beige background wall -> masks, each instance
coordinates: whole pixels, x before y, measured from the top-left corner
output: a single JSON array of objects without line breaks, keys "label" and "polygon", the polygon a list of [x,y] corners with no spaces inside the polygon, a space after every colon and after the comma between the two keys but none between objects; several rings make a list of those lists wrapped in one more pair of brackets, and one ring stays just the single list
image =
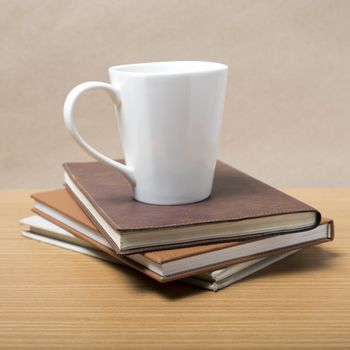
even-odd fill
[{"label": "beige background wall", "polygon": [[[230,66],[229,85],[219,158],[277,186],[335,186],[350,185],[350,1],[292,0],[287,1],[157,0],[122,1],[116,0],[34,0],[1,1],[0,16],[0,187],[47,187],[62,184],[61,162],[90,159],[74,143],[64,128],[62,117],[62,107],[65,96],[74,85],[87,80],[108,80],[106,67],[117,64],[165,60],[209,60],[223,62]],[[107,97],[98,93],[88,95],[79,105],[78,125],[82,133],[94,145],[111,156],[120,157],[122,153],[116,137],[116,127],[112,108]]]}]

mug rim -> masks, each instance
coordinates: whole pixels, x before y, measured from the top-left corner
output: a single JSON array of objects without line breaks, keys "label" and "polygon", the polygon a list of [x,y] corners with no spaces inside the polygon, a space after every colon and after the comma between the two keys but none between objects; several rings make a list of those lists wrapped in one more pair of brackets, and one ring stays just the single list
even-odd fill
[{"label": "mug rim", "polygon": [[187,74],[206,73],[219,71],[228,70],[228,66],[222,63],[206,61],[160,61],[158,62],[151,62],[141,63],[127,64],[112,66],[109,69],[109,73],[111,74],[115,73],[142,76],[165,75],[180,75]]}]

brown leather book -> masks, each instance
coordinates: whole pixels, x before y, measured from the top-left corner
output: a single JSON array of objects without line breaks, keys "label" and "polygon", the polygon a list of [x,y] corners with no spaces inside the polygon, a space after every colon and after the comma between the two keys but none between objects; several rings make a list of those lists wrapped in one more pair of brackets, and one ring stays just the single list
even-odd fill
[{"label": "brown leather book", "polygon": [[99,229],[117,252],[121,254],[127,254],[208,243],[212,243],[254,238],[276,234],[308,230],[317,226],[320,221],[320,215],[317,210],[221,162],[217,164],[212,194],[208,199],[201,202],[186,205],[164,206],[151,205],[138,202],[132,199],[130,185],[121,174],[109,166],[98,162],[88,162],[84,163],[64,163],[66,185],[73,197],[86,214]]},{"label": "brown leather book", "polygon": [[37,214],[102,250],[115,258],[157,280],[161,282],[166,282],[192,276],[202,272],[210,271],[238,263],[298,249],[328,241],[333,239],[333,225],[331,220],[323,220],[321,225],[314,229],[308,231],[248,240],[215,244],[211,244],[182,248],[160,251],[148,252],[123,256],[115,252],[111,245],[98,230],[76,203],[65,189],[60,189],[31,195],[35,201],[33,211]]}]

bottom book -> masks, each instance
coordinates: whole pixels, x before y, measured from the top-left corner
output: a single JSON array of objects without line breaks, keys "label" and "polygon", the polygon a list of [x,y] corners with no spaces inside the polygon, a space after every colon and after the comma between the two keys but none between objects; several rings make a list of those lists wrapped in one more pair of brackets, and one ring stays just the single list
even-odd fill
[{"label": "bottom book", "polygon": [[[179,280],[179,281],[213,291],[217,291],[241,280],[268,266],[285,258],[301,250],[300,249],[272,255],[262,258],[234,264],[218,270],[198,274],[194,276]],[[43,234],[47,231],[47,227],[41,232],[22,231],[22,235],[28,238],[59,247],[90,256],[118,264],[122,264],[121,262],[109,255],[93,246],[81,239],[58,227],[52,227],[54,231],[54,238]],[[29,224],[37,218],[31,217],[22,220],[22,224]],[[51,223],[49,225],[55,225]]]}]

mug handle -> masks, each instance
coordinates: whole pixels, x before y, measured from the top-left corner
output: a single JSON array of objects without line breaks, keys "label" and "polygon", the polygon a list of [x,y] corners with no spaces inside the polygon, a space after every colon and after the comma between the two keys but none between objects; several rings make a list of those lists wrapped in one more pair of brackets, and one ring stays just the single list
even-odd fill
[{"label": "mug handle", "polygon": [[65,100],[63,112],[65,125],[77,143],[88,153],[97,160],[104,162],[121,172],[128,180],[133,185],[135,185],[135,180],[133,170],[128,166],[113,160],[96,150],[85,141],[76,129],[74,121],[74,110],[77,99],[85,92],[89,90],[98,89],[106,91],[116,105],[120,105],[120,98],[118,90],[112,85],[107,83],[91,81],[92,82],[86,82],[78,85],[72,89]]}]

